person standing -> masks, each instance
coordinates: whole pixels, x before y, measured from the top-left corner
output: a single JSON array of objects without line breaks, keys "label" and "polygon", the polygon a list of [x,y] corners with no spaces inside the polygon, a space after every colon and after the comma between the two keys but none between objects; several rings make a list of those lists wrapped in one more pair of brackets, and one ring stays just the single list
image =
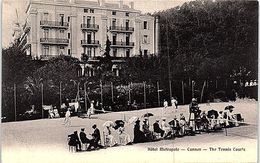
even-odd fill
[{"label": "person standing", "polygon": [[176,113],[177,112],[178,106],[178,102],[176,97],[172,97],[171,100],[171,104],[174,112],[174,109]]},{"label": "person standing", "polygon": [[87,115],[90,119],[90,116],[94,114],[94,108],[95,110],[94,105],[94,100],[92,100],[90,104],[90,107],[87,112]]},{"label": "person standing", "polygon": [[168,107],[168,103],[167,100],[164,99],[164,103],[163,104],[164,106],[162,112],[162,116],[164,116],[165,112],[166,112]]},{"label": "person standing", "polygon": [[64,125],[67,127],[71,125],[71,115],[69,107],[66,112],[64,121]]}]

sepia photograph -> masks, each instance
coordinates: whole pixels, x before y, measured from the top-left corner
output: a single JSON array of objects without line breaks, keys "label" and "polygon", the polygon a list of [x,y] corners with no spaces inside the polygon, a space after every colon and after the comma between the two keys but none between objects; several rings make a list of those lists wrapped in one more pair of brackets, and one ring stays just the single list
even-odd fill
[{"label": "sepia photograph", "polygon": [[258,162],[258,124],[259,120],[258,99],[258,68],[259,4],[257,0],[2,0],[2,10],[1,97],[1,163],[8,163],[157,163],[254,163]]}]

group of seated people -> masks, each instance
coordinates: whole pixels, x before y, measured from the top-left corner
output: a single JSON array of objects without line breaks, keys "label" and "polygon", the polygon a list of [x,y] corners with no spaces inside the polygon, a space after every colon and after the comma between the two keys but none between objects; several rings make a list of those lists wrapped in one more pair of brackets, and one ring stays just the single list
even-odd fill
[{"label": "group of seated people", "polygon": [[89,139],[84,131],[86,129],[82,128],[80,133],[78,137],[78,135],[77,131],[74,131],[74,133],[70,135],[68,135],[68,145],[76,148],[76,151],[81,151],[82,149],[82,145],[80,144],[88,144],[88,148],[86,150],[88,151],[94,148],[95,149],[99,148],[103,148],[103,146],[99,143],[100,141],[100,133],[99,129],[98,129],[96,124],[95,123],[92,127],[94,131],[93,132],[91,135],[92,137],[92,139]]},{"label": "group of seated people", "polygon": [[[98,129],[96,124],[92,125],[93,131],[92,135],[91,133],[92,139],[89,139],[86,134],[84,128],[81,128],[81,131],[78,137],[78,131],[74,131],[74,133],[70,135],[68,135],[68,145],[74,147],[75,147],[76,151],[82,151],[82,145],[86,145],[87,147],[87,149],[85,150],[89,151],[93,149],[98,149],[106,147],[110,147],[118,145],[128,145],[132,144],[132,142],[130,136],[125,132],[124,123],[120,123],[114,126],[105,126],[103,131],[104,141],[104,145],[105,146],[101,145],[101,135],[99,129]],[[117,131],[118,131],[119,142],[117,142],[111,132],[112,127]]]},{"label": "group of seated people", "polygon": [[148,119],[146,119],[143,121],[142,130],[140,130],[140,122],[139,118],[135,123],[134,130],[134,143],[139,143],[152,141],[157,140],[161,138],[171,138],[185,135],[188,127],[187,122],[184,117],[183,114],[180,114],[180,120],[177,120],[177,118],[175,115],[174,119],[167,123],[166,120],[166,118],[162,118],[161,122],[161,124],[159,119],[156,119],[156,120],[153,125],[153,130],[152,132],[149,128]]},{"label": "group of seated people", "polygon": [[239,121],[242,121],[241,114],[233,114],[233,108],[228,108],[230,109],[225,109],[224,111],[220,111],[218,112],[214,110],[210,110],[207,114],[204,110],[202,113],[201,112],[199,124],[200,130],[208,131],[211,130],[215,130],[220,129],[224,127],[235,127],[239,126]]}]

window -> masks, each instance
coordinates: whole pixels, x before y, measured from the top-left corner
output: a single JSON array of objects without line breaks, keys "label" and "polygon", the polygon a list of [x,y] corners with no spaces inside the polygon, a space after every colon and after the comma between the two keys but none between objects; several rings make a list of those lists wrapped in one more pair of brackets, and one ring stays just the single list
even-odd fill
[{"label": "window", "polygon": [[70,39],[70,33],[68,33],[68,39]]},{"label": "window", "polygon": [[144,50],[144,56],[148,56],[148,50]]},{"label": "window", "polygon": [[125,16],[129,17],[129,13],[127,12],[126,11]]},{"label": "window", "polygon": [[127,31],[129,28],[129,20],[126,20],[125,25]]},{"label": "window", "polygon": [[49,55],[49,46],[44,46],[43,49],[43,55]]},{"label": "window", "polygon": [[112,19],[112,26],[115,27],[116,25],[116,19]]},{"label": "window", "polygon": [[68,16],[68,22],[70,22],[70,16]]},{"label": "window", "polygon": [[87,16],[87,26],[89,29],[91,22],[91,17],[89,16]]},{"label": "window", "polygon": [[86,17],[84,15],[83,18],[83,24],[85,24]]},{"label": "window", "polygon": [[130,57],[130,49],[126,49],[126,56],[127,58]]},{"label": "window", "polygon": [[44,13],[43,21],[44,19],[44,21],[48,21],[48,13]]},{"label": "window", "polygon": [[146,44],[148,43],[148,35],[144,35],[143,38],[143,43]]},{"label": "window", "polygon": [[90,13],[94,13],[94,9],[90,9]]},{"label": "window", "polygon": [[65,31],[64,30],[60,30],[60,38],[64,38],[64,33]]},{"label": "window", "polygon": [[144,25],[143,23],[144,26],[144,29],[147,29],[147,21],[144,21]]},{"label": "window", "polygon": [[116,11],[112,11],[112,15],[116,15]]},{"label": "window", "polygon": [[44,29],[44,38],[48,38],[49,36],[49,30],[48,29]]},{"label": "window", "polygon": [[88,13],[88,9],[84,9],[84,13]]},{"label": "window", "polygon": [[60,14],[60,18],[61,26],[65,25],[64,24],[64,14]]},{"label": "window", "polygon": [[64,55],[64,48],[65,50],[64,46],[60,46],[60,53],[58,54],[63,55]]},{"label": "window", "polygon": [[117,55],[117,49],[113,49],[113,57],[116,57]]},{"label": "window", "polygon": [[72,50],[68,49],[68,55],[71,55],[71,51]]},{"label": "window", "polygon": [[91,48],[87,48],[87,53],[88,57],[91,57],[91,51],[92,49]]}]

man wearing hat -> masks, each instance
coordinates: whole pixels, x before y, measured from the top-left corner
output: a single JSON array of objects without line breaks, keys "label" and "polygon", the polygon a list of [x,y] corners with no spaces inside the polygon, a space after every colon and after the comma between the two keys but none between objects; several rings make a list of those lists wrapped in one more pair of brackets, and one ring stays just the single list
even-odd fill
[{"label": "man wearing hat", "polygon": [[69,145],[71,146],[75,146],[76,147],[76,151],[81,151],[81,144],[78,136],[77,131],[74,131],[74,133],[70,135],[68,135],[69,139]]},{"label": "man wearing hat", "polygon": [[90,141],[86,136],[85,131],[84,133],[85,128],[81,128],[81,131],[79,135],[80,135],[80,139],[83,145],[84,144],[91,142]]},{"label": "man wearing hat", "polygon": [[98,129],[96,124],[95,124],[91,127],[95,130],[94,131],[92,135],[93,139],[90,140],[90,144],[87,150],[91,150],[92,145],[94,148],[100,147],[98,148],[103,148],[103,146],[99,144],[100,139],[101,135],[100,137],[100,133],[99,129]]},{"label": "man wearing hat", "polygon": [[161,134],[161,138],[162,136],[163,138],[165,131],[160,128],[159,123],[159,119],[156,119],[156,121],[153,125],[154,131],[156,133],[160,133]]}]

